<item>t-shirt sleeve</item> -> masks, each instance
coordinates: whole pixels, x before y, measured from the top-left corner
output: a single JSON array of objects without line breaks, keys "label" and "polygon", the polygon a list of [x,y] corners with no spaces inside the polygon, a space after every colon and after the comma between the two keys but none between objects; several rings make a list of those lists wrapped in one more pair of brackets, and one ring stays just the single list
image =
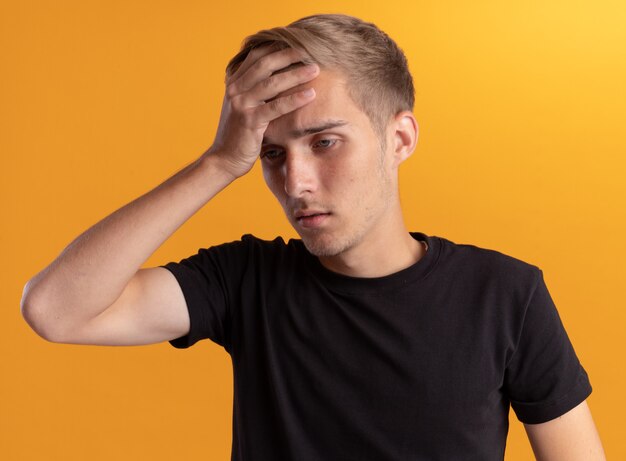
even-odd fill
[{"label": "t-shirt sleeve", "polygon": [[169,341],[174,348],[188,348],[203,339],[209,339],[225,348],[228,353],[231,349],[232,327],[230,311],[230,305],[229,286],[236,282],[237,274],[233,274],[234,268],[242,266],[241,262],[243,246],[241,242],[232,242],[205,249],[200,249],[197,254],[183,259],[178,262],[170,262],[161,266],[168,270],[174,275],[180,286],[186,302],[190,319],[190,331],[186,335]]},{"label": "t-shirt sleeve", "polygon": [[587,374],[578,359],[562,323],[553,301],[546,286],[541,269],[537,268],[536,281],[525,310],[523,323],[515,351],[507,366],[505,374],[505,387],[513,409],[521,423],[536,424],[557,418],[581,403],[591,394],[592,388]]}]

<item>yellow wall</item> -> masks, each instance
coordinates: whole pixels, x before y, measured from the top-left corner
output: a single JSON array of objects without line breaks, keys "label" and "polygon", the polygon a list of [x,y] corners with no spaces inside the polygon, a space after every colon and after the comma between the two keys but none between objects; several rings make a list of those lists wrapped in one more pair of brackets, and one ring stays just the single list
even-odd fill
[{"label": "yellow wall", "polygon": [[[36,336],[19,315],[19,302],[23,283],[52,260],[74,237],[104,216],[147,191],[201,154],[212,142],[222,96],[223,69],[245,35],[317,12],[345,12],[375,22],[397,40],[408,56],[417,87],[416,114],[421,130],[417,149],[402,171],[402,196],[410,229],[498,250],[540,266],[570,336],[595,388],[589,402],[610,459],[626,459],[624,340],[625,336],[626,134],[626,7],[622,1],[415,1],[374,2],[348,1],[236,1],[221,7],[202,1],[3,1],[0,5],[0,203],[2,211],[0,289],[0,458],[10,460],[109,460],[230,459],[232,386],[230,357],[218,346],[206,340],[183,352],[165,344],[140,347],[103,347],[51,344]],[[149,267],[194,254],[198,248],[253,233],[261,237],[295,236],[255,169],[194,216],[146,262]],[[506,460],[528,460],[532,455],[521,425],[513,415]]]}]

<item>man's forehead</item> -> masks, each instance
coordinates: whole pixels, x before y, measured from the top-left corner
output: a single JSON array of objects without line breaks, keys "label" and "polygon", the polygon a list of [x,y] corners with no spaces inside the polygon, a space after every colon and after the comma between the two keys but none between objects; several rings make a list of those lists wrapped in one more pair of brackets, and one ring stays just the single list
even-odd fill
[{"label": "man's forehead", "polygon": [[312,102],[292,112],[286,114],[270,122],[263,139],[263,144],[277,144],[281,141],[275,137],[279,132],[281,140],[300,138],[312,134],[335,128],[350,129],[361,115],[359,110],[354,104],[349,94],[344,76],[337,72],[328,70],[321,70],[319,75],[309,82],[299,85],[279,94],[278,98],[312,86],[316,92],[316,96]]}]

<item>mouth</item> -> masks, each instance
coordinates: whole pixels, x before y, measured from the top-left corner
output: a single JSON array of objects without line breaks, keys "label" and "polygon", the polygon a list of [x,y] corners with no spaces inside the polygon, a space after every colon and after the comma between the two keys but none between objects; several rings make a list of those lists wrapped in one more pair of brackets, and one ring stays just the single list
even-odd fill
[{"label": "mouth", "polygon": [[318,228],[330,217],[331,213],[319,211],[311,210],[305,211],[301,210],[295,212],[294,215],[297,223],[301,226],[305,228]]}]

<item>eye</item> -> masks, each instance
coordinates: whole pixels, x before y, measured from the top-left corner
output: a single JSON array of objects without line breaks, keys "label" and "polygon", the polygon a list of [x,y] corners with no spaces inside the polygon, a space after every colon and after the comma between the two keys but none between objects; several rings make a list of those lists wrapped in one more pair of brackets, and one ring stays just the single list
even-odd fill
[{"label": "eye", "polygon": [[326,139],[321,139],[315,143],[314,142],[314,146],[317,146],[323,148],[321,149],[326,149],[331,147],[335,145],[338,141],[338,139],[334,139],[324,138]]},{"label": "eye", "polygon": [[281,155],[282,155],[283,151],[278,149],[267,149],[260,154],[261,159],[266,159],[270,161],[278,159]]}]

